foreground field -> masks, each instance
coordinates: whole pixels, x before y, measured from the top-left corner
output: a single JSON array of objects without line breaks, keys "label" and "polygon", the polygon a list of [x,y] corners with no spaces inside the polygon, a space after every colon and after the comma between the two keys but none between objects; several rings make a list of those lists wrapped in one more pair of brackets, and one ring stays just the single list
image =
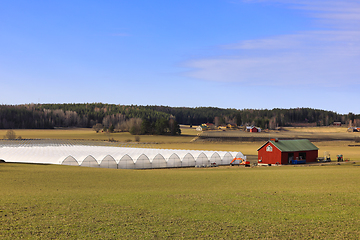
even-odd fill
[{"label": "foreground field", "polygon": [[118,170],[45,165],[6,164],[0,164],[0,197],[0,238],[5,239],[23,238],[40,239],[80,239],[122,239],[187,238],[239,239],[244,238],[270,238],[307,239],[311,238],[358,239],[360,219],[360,193],[358,189],[360,182],[359,166],[354,164],[326,166],[295,167],[291,166],[254,168],[227,167],[202,169]]}]

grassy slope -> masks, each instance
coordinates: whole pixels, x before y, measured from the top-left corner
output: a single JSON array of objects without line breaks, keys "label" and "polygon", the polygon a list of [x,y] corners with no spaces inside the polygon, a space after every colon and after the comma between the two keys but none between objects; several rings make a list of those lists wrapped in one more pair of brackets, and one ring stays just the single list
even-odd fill
[{"label": "grassy slope", "polygon": [[7,164],[0,164],[0,197],[0,235],[1,239],[30,238],[48,239],[52,238],[113,239],[188,238],[212,238],[216,239],[269,238],[303,239],[310,238],[358,238],[360,231],[358,227],[360,223],[360,193],[358,189],[360,182],[359,167],[351,164],[338,166],[284,167],[243,168],[229,167],[202,169],[117,170],[45,165]]}]

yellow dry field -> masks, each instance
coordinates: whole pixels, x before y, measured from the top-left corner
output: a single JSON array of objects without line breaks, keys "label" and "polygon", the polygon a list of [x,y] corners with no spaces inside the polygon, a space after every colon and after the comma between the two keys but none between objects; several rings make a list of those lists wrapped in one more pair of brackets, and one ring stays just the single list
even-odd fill
[{"label": "yellow dry field", "polygon": [[325,141],[321,142],[317,142],[313,143],[319,148],[319,157],[323,157],[325,152],[331,153],[330,154],[330,156],[333,161],[337,159],[338,158],[336,158],[338,154],[342,154],[344,159],[354,160],[355,161],[359,161],[360,159],[360,143],[356,143],[348,141]]},{"label": "yellow dry field", "polygon": [[284,129],[288,131],[294,132],[298,132],[317,133],[346,133],[348,128],[343,126],[341,127],[327,126],[325,127],[285,127]]},{"label": "yellow dry field", "polygon": [[335,140],[352,140],[360,136],[360,132],[348,132],[343,128],[313,127],[315,128],[282,128],[282,130],[278,130],[262,131],[259,133],[255,133],[247,132],[240,130],[214,131],[205,131],[202,136],[210,138],[225,137],[232,138],[237,137],[235,138],[252,139],[256,140],[260,138],[265,139],[273,138],[286,139],[308,139],[311,141],[315,141],[322,140],[326,141]]},{"label": "yellow dry field", "polygon": [[[23,139],[68,139],[83,140],[104,141],[108,141],[109,139],[113,139],[120,142],[131,141],[135,141],[135,136],[127,132],[113,133],[103,133],[101,132],[97,133],[91,129],[81,128],[74,128],[72,129],[18,129],[14,130],[17,137],[19,136]],[[167,142],[171,143],[176,142],[190,142],[191,139],[195,137],[195,135],[185,135],[189,133],[186,133],[180,136],[163,136],[141,135],[140,138],[140,142],[159,142],[157,143]],[[0,137],[5,137],[7,130],[0,130]]]}]

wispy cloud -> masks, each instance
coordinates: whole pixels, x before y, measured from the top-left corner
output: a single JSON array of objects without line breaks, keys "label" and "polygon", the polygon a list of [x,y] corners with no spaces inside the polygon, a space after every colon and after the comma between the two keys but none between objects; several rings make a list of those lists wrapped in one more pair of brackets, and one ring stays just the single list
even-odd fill
[{"label": "wispy cloud", "polygon": [[227,49],[242,49],[246,50],[257,49],[265,50],[276,49],[287,49],[295,47],[299,45],[300,43],[299,39],[296,38],[299,36],[293,35],[289,35],[285,36],[276,36],[272,38],[264,39],[246,40],[238,43],[222,46],[222,48]]},{"label": "wispy cloud", "polygon": [[[324,24],[324,30],[299,32],[294,34],[275,36],[264,39],[253,39],[242,41],[224,46],[220,46],[224,51],[224,56],[205,59],[197,59],[189,61],[184,65],[194,70],[187,73],[188,76],[213,81],[241,82],[248,85],[314,85],[338,86],[346,84],[359,84],[360,69],[358,65],[360,61],[360,1],[313,1],[273,0],[263,1],[249,0],[248,3],[263,2],[275,2],[285,4],[290,8],[296,8],[300,9],[310,16],[318,20],[320,24]],[[225,54],[225,50],[232,52],[231,57]]]}]

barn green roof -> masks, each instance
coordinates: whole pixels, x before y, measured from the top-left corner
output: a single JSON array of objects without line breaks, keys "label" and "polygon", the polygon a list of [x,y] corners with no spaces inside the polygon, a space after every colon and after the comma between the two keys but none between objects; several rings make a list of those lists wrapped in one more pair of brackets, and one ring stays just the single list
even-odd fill
[{"label": "barn green roof", "polygon": [[270,142],[277,148],[282,152],[290,152],[305,151],[318,150],[318,148],[312,143],[309,140],[305,139],[300,139],[298,140],[282,140],[274,141],[270,140],[263,145],[258,149],[258,151],[263,147],[269,142]]}]

